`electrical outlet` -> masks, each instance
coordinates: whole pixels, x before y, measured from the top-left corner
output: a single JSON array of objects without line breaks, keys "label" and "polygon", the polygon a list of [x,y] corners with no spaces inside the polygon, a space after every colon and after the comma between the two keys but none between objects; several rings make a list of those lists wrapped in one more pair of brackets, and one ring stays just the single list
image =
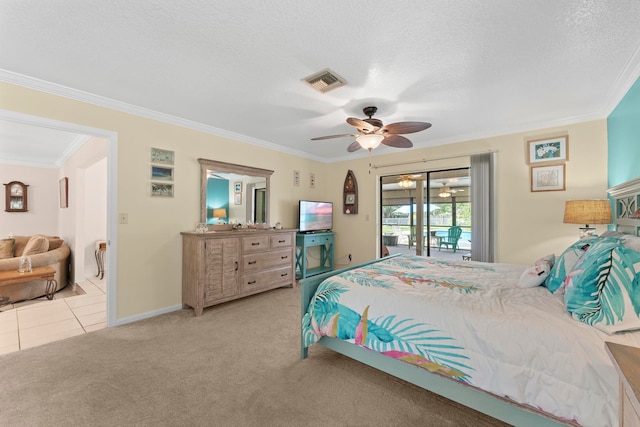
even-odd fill
[{"label": "electrical outlet", "polygon": [[128,224],[128,213],[120,213],[119,216],[119,223],[122,224]]},{"label": "electrical outlet", "polygon": [[350,254],[348,254],[348,258],[351,263],[352,260],[352,255]]}]

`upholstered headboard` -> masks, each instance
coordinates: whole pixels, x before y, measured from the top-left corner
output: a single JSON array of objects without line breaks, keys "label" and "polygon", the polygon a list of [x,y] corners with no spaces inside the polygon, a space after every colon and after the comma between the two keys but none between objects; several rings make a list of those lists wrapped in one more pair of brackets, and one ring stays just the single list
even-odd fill
[{"label": "upholstered headboard", "polygon": [[608,192],[614,201],[614,210],[613,214],[614,220],[614,226],[616,231],[637,236],[640,236],[640,219],[634,219],[629,217],[640,207],[640,177],[636,179],[620,184],[609,189]]}]

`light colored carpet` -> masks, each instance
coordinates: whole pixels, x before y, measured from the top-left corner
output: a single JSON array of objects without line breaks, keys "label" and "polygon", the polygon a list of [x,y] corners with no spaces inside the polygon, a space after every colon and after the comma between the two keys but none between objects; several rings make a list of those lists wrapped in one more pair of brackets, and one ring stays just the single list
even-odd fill
[{"label": "light colored carpet", "polygon": [[221,426],[496,426],[504,424],[326,349],[312,346],[308,360],[299,360],[299,287],[279,289],[206,309],[200,318],[194,317],[191,310],[184,310],[123,326],[103,330],[6,355],[0,357],[0,425],[23,426],[180,426],[184,425]]}]

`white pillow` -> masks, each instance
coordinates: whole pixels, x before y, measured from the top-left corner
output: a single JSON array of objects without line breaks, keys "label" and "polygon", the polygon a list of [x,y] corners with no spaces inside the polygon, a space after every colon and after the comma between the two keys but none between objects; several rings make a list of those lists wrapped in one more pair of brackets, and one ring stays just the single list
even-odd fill
[{"label": "white pillow", "polygon": [[523,272],[517,284],[517,287],[524,288],[534,287],[541,285],[549,274],[552,267],[555,262],[555,255],[551,254],[541,258],[536,261]]}]

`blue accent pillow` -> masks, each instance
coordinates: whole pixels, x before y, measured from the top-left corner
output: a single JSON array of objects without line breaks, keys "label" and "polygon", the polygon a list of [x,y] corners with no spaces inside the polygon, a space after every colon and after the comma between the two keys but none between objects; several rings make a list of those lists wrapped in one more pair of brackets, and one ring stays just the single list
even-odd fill
[{"label": "blue accent pillow", "polygon": [[592,244],[596,241],[597,237],[586,237],[588,238],[581,239],[569,246],[555,261],[548,276],[543,283],[543,286],[547,287],[551,293],[555,293],[562,290],[565,277],[572,271],[574,267],[580,260],[590,246]]},{"label": "blue accent pillow", "polygon": [[617,239],[608,239],[592,246],[568,276],[565,285],[565,293],[564,297],[567,309],[574,319],[593,326],[608,334],[629,330],[640,329],[640,253],[627,248]]}]

